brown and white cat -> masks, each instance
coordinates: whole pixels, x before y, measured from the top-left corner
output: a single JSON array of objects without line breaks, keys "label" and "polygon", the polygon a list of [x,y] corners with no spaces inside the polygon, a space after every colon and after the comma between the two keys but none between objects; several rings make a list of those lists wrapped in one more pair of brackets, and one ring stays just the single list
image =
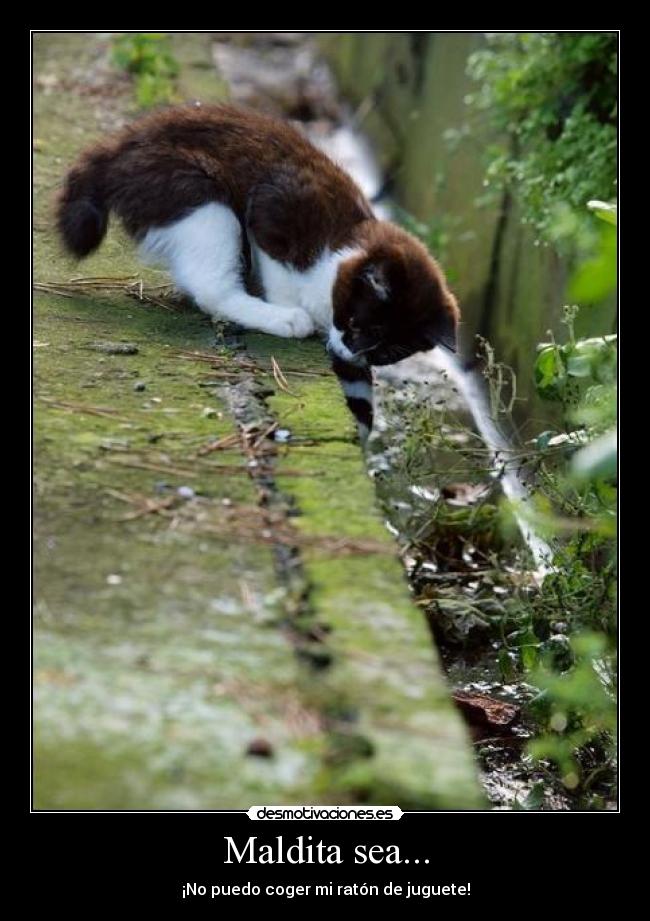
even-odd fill
[{"label": "brown and white cat", "polygon": [[[143,256],[167,264],[175,283],[209,316],[229,319],[249,328],[284,337],[306,337],[317,331],[327,337],[328,347],[349,405],[362,427],[372,427],[371,366],[386,365],[441,344],[455,351],[459,309],[438,265],[421,243],[398,226],[378,220],[354,181],[292,125],[255,112],[224,106],[183,106],[162,110],[141,119],[83,153],[68,174],[58,201],[58,227],[68,250],[82,258],[102,242],[111,211],[121,219],[127,231],[140,242]],[[265,297],[250,294],[250,278],[256,279]]]}]

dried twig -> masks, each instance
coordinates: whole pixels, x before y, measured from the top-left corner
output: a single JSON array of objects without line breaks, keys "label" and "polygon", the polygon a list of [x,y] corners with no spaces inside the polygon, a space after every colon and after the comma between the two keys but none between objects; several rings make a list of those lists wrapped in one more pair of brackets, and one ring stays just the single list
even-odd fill
[{"label": "dried twig", "polygon": [[272,370],[273,376],[280,390],[299,400],[300,398],[296,393],[291,390],[284,374],[274,356],[271,356]]},{"label": "dried twig", "polygon": [[123,493],[107,488],[106,493],[126,503],[136,506],[136,510],[122,517],[119,521],[128,521],[138,519],[150,514],[159,514],[169,509],[179,501],[179,497],[175,495],[160,499],[154,499],[141,494],[134,493],[132,494]]},{"label": "dried twig", "polygon": [[202,456],[214,452],[214,451],[225,450],[238,447],[240,440],[239,433],[233,433],[223,436],[200,447],[197,452],[197,456]]},{"label": "dried twig", "polygon": [[[170,465],[160,464],[117,456],[110,456],[106,459],[111,463],[130,468],[141,469],[165,473],[171,475],[186,477],[196,477],[198,473],[194,470],[190,470],[174,467]],[[241,468],[243,472],[246,468]]]},{"label": "dried twig", "polygon": [[90,295],[103,292],[118,292],[134,298],[141,302],[152,303],[174,313],[174,308],[164,302],[163,298],[171,298],[174,293],[174,288],[171,284],[145,285],[142,279],[138,276],[98,276],[94,277],[76,277],[67,281],[47,282],[34,282],[34,290],[66,297],[72,297],[82,295]]},{"label": "dried twig", "polygon": [[[203,352],[179,349],[172,353],[174,357],[208,363],[214,366],[227,366],[231,369],[230,373],[245,371],[257,374],[273,373],[273,364],[280,368],[273,357],[271,367],[240,356],[212,354]],[[331,377],[331,371],[327,370],[309,369],[302,367],[284,366],[280,372],[286,384],[286,374],[309,377]],[[210,376],[215,372],[211,371]]]},{"label": "dried twig", "polygon": [[118,415],[114,409],[103,407],[94,407],[79,403],[68,401],[61,401],[46,397],[39,397],[40,401],[46,403],[54,408],[94,415],[103,416],[109,416],[113,419],[126,422],[125,417]]}]

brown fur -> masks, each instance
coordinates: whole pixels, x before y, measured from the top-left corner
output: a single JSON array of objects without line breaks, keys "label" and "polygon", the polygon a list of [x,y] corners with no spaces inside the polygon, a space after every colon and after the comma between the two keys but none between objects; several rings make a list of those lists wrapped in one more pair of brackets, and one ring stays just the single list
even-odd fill
[{"label": "brown fur", "polygon": [[[118,134],[84,152],[68,175],[58,205],[59,228],[70,250],[84,256],[102,241],[106,214],[111,210],[121,218],[128,232],[138,239],[152,226],[173,222],[198,206],[214,200],[232,208],[242,223],[247,222],[261,247],[274,258],[303,269],[311,265],[325,245],[342,246],[349,241],[355,225],[371,215],[371,209],[352,179],[291,125],[256,112],[224,106],[187,106],[162,110],[138,120]],[[92,203],[88,225],[77,241],[70,226],[70,208],[80,201]]]}]

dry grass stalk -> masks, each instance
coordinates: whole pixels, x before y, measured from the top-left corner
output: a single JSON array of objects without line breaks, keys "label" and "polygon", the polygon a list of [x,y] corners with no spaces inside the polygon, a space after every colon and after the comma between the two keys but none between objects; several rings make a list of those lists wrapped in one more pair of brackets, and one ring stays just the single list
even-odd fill
[{"label": "dry grass stalk", "polygon": [[95,407],[71,401],[63,401],[45,397],[37,398],[42,402],[57,409],[100,416],[108,416],[113,419],[126,422],[125,417],[118,415],[114,409],[105,407]]},{"label": "dry grass stalk", "polygon": [[203,456],[215,451],[226,450],[233,448],[237,448],[240,444],[240,438],[239,433],[232,433],[228,435],[223,436],[200,447],[197,452],[197,456]]},{"label": "dry grass stalk", "polygon": [[300,402],[302,407],[304,404],[300,399],[299,395],[290,389],[288,382],[283,372],[274,356],[271,356],[272,369],[273,377],[280,390],[291,396]]},{"label": "dry grass stalk", "polygon": [[170,305],[165,299],[173,300],[175,291],[174,287],[170,284],[146,285],[140,277],[136,276],[113,277],[109,276],[97,276],[93,277],[76,277],[67,281],[47,282],[34,282],[34,291],[53,294],[64,297],[89,296],[99,293],[110,293],[117,292],[136,299],[141,302],[153,304],[169,311],[175,312],[178,308]]}]

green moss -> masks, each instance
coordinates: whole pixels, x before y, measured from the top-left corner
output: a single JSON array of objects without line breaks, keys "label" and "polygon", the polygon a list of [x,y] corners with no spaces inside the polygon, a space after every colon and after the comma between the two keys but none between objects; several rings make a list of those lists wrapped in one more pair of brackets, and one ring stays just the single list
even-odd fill
[{"label": "green moss", "polygon": [[[172,521],[157,514],[124,520],[140,506],[119,500],[120,495],[163,501],[179,486],[190,486],[200,497],[197,514],[218,512],[223,502],[256,504],[256,497],[239,451],[221,452],[196,461],[199,446],[236,429],[220,396],[205,387],[206,365],[177,355],[179,349],[212,350],[216,338],[211,324],[196,311],[171,312],[119,295],[65,298],[38,293],[35,299],[35,527],[37,603],[35,615],[36,766],[35,801],[38,808],[207,808],[304,799],[320,760],[310,750],[314,721],[305,717],[303,731],[286,718],[302,707],[294,689],[298,667],[290,647],[277,627],[276,577],[270,548],[172,526]],[[62,256],[52,230],[49,195],[78,149],[102,130],[84,96],[56,89],[49,95],[37,94],[36,136],[43,139],[42,153],[36,153],[36,278],[51,281],[75,274],[121,276],[141,271],[131,245],[116,227],[98,253],[78,268]],[[44,71],[62,81],[80,67],[90,67],[102,45],[84,36],[36,36],[37,60]],[[248,743],[259,734],[270,740],[275,756],[267,760],[245,756]],[[101,341],[135,343],[136,354],[101,353],[92,344]],[[231,464],[242,473],[219,475],[208,464]],[[148,272],[145,277],[159,281],[164,275]]]},{"label": "green moss", "polygon": [[[350,801],[392,802],[407,808],[477,807],[482,801],[478,792],[466,734],[451,703],[422,613],[409,603],[404,572],[377,509],[373,484],[367,473],[337,379],[327,372],[328,361],[320,342],[305,342],[297,359],[294,343],[275,342],[267,337],[248,336],[248,350],[266,364],[273,356],[285,375],[290,392],[278,388],[268,402],[279,424],[292,432],[292,439],[277,462],[277,484],[291,497],[300,513],[293,521],[298,531],[311,541],[302,555],[314,616],[329,627],[326,644],[333,657],[330,668],[313,670],[303,691],[314,707],[329,714],[328,754],[318,785],[322,794]],[[372,747],[372,756],[337,757],[341,737],[367,740]],[[310,474],[304,477],[282,477],[283,467]],[[371,539],[378,552],[356,551]],[[291,371],[309,367],[311,377]],[[331,539],[343,542],[338,552]]]}]

